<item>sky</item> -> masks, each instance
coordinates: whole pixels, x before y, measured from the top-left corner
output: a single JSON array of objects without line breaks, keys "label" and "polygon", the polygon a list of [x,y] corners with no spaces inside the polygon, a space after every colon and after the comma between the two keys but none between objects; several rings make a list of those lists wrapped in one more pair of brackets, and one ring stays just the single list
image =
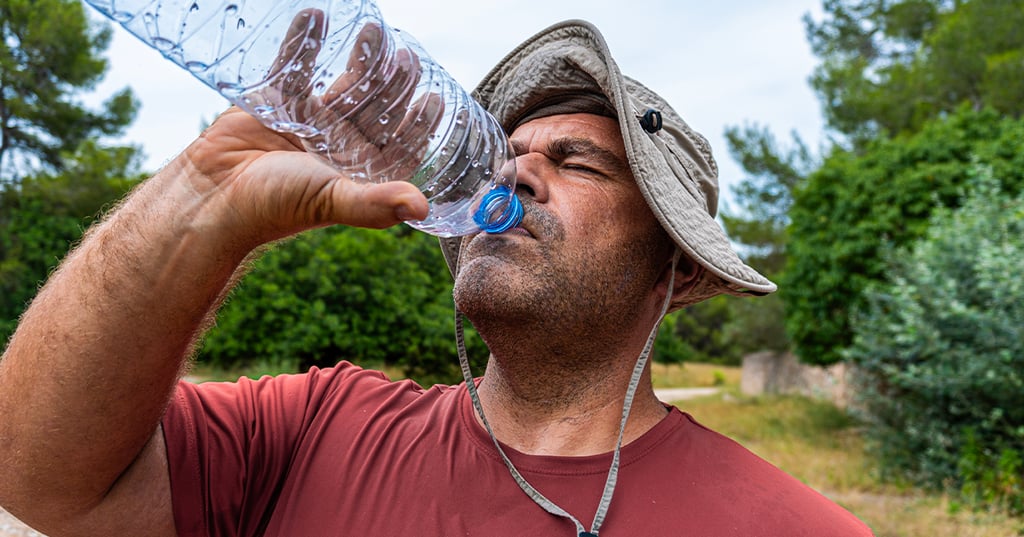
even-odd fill
[{"label": "sky", "polygon": [[[723,200],[728,204],[731,189],[743,179],[742,169],[730,157],[724,135],[725,128],[753,124],[766,126],[785,144],[794,131],[813,148],[824,138],[820,104],[807,83],[816,63],[807,43],[801,19],[808,12],[817,20],[821,17],[821,0],[718,0],[518,0],[376,0],[386,22],[415,37],[438,63],[466,88],[472,89],[502,57],[525,39],[552,24],[570,18],[589,20],[601,30],[621,70],[664,96],[684,119],[709,140],[718,161]],[[141,145],[145,154],[143,169],[156,171],[197,136],[203,123],[208,123],[229,104],[225,99],[115,24],[115,35],[107,54],[110,66],[107,76],[90,97],[94,103],[129,85],[142,104],[137,119],[119,141]]]}]

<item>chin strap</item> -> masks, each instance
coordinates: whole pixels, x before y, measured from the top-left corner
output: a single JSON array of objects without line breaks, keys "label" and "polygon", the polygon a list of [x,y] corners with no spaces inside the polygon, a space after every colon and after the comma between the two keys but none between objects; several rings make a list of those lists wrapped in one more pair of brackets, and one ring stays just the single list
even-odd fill
[{"label": "chin strap", "polygon": [[485,415],[471,371],[465,347],[462,320],[463,316],[456,306],[455,313],[455,324],[457,348],[462,373],[473,405],[494,445],[515,481],[527,496],[548,513],[568,519],[575,525],[578,537],[597,537],[610,505],[616,485],[620,463],[620,455],[625,429],[631,409],[634,397],[658,332],[660,321],[666,313],[671,303],[675,277],[675,271],[681,252],[677,249],[673,257],[670,277],[659,320],[652,329],[634,367],[625,396],[616,445],[606,481],[590,531],[586,530],[582,523],[572,515],[544,496],[527,481],[513,464],[498,441]]}]

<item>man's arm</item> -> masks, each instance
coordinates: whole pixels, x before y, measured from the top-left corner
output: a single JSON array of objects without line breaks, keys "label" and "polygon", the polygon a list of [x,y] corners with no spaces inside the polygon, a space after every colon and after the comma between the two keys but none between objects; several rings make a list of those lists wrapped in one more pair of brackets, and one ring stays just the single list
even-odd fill
[{"label": "man's arm", "polygon": [[296,140],[273,133],[242,112],[230,110],[162,171],[141,185],[109,217],[92,229],[50,278],[23,317],[0,363],[0,503],[21,519],[52,535],[97,534],[173,535],[165,452],[158,424],[173,387],[195,343],[246,257],[259,245],[311,228],[335,223],[380,228],[427,215],[426,199],[409,183],[356,185],[305,153]]}]

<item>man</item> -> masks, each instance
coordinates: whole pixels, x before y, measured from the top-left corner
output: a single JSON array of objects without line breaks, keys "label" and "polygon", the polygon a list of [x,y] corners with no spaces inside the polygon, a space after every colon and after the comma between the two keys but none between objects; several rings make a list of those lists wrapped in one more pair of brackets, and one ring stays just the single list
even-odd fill
[{"label": "man", "polygon": [[252,382],[175,386],[186,358],[247,257],[262,244],[313,227],[331,224],[383,227],[427,215],[426,200],[409,184],[356,185],[301,151],[295,140],[273,133],[236,109],[226,113],[176,159],[133,193],[70,254],[27,311],[0,367],[0,504],[52,536],[61,535],[634,535],[870,535],[870,531],[852,515],[740,447],[655,399],[646,362],[657,324],[665,312],[723,292],[764,294],[775,286],[740,261],[715,223],[716,170],[708,146],[658,96],[619,74],[598,31],[584,22],[567,22],[545,30],[511,53],[485,80],[476,94],[508,131],[517,155],[518,191],[527,212],[521,226],[507,233],[441,241],[455,279],[455,306],[473,322],[492,352],[484,377],[459,386],[423,389],[408,381],[395,383],[350,365]]}]

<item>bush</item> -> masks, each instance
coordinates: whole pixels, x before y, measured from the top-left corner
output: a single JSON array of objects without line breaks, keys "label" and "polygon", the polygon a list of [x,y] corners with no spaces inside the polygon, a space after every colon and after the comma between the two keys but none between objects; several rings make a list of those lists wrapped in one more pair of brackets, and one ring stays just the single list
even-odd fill
[{"label": "bush", "polygon": [[741,360],[738,347],[723,328],[731,319],[730,301],[752,300],[725,296],[719,296],[690,306],[667,315],[662,322],[653,350],[652,359],[660,363],[676,363],[691,362],[714,363],[726,365],[737,365]]},{"label": "bush", "polygon": [[[455,347],[451,278],[435,238],[402,225],[382,231],[337,226],[311,231],[277,245],[258,260],[219,313],[216,326],[208,333],[200,352],[200,360],[218,367],[243,367],[253,361],[274,364],[298,363],[301,370],[313,366],[330,366],[343,359],[361,364],[396,366],[421,383],[456,382],[461,379]],[[482,341],[475,336],[467,322],[467,347],[477,372],[482,372],[488,353]]]},{"label": "bush", "polygon": [[869,424],[868,437],[886,475],[933,488],[946,487],[961,491],[968,499],[1021,512],[1023,496],[1020,479],[1021,457],[1024,453],[1024,280],[1024,194],[1011,198],[1003,194],[990,169],[974,165],[969,194],[962,196],[961,209],[936,208],[925,236],[907,249],[891,249],[885,254],[887,282],[867,286],[864,306],[853,313],[854,344],[845,352],[861,369],[860,403]]},{"label": "bush", "polygon": [[989,109],[978,111],[966,107],[932,122],[919,132],[890,139],[880,138],[868,145],[862,153],[835,150],[794,194],[785,269],[780,278],[780,294],[785,303],[786,324],[796,352],[803,361],[825,365],[841,360],[841,350],[851,344],[854,330],[850,323],[850,312],[863,305],[864,290],[871,284],[884,281],[888,269],[881,255],[885,244],[904,247],[920,239],[928,228],[931,214],[936,206],[956,207],[974,155],[990,164],[1008,192],[1017,192],[1024,188],[1024,152],[1019,149],[1024,135],[1024,120],[1004,117]]}]

